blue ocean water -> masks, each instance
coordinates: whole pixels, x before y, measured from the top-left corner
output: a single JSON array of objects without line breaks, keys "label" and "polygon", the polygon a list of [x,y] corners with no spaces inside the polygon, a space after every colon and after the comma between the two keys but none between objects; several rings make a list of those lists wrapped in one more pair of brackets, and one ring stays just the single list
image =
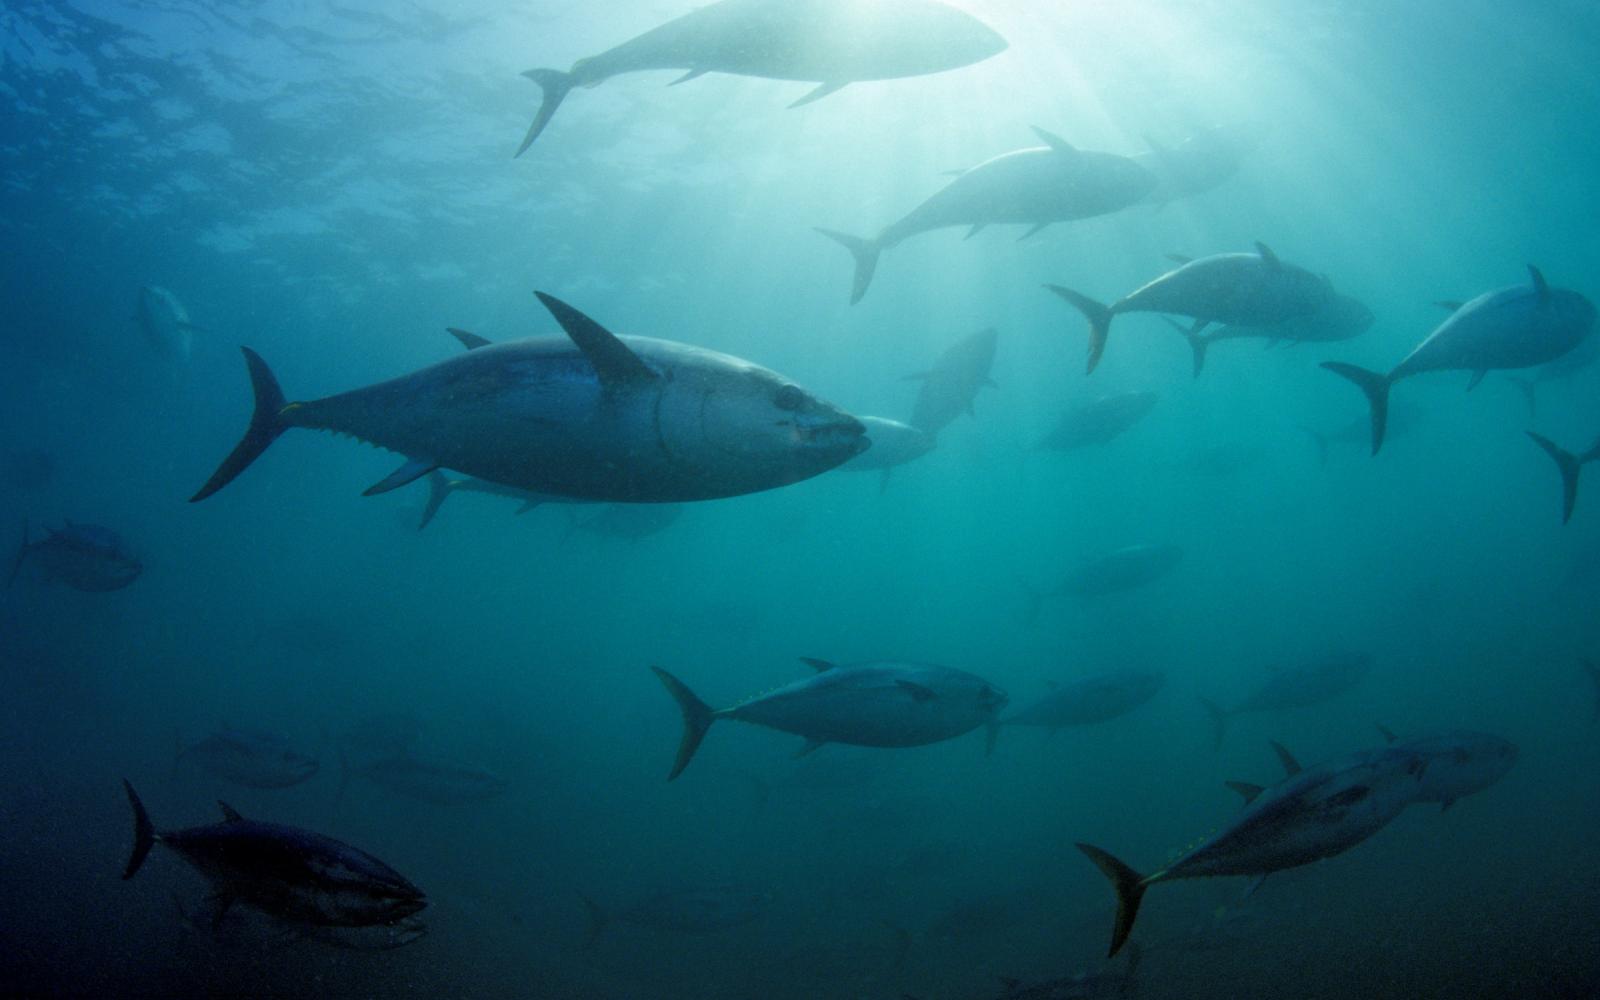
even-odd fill
[{"label": "blue ocean water", "polygon": [[[1275,781],[1274,739],[1307,764],[1382,743],[1376,724],[1407,736],[1470,728],[1512,740],[1519,760],[1506,777],[1444,811],[1418,804],[1339,857],[1273,875],[1246,899],[1244,878],[1153,886],[1136,927],[1137,981],[1059,986],[1055,996],[1232,997],[1588,996],[1600,991],[1596,682],[1600,502],[1583,491],[1563,526],[1560,479],[1526,429],[1580,453],[1600,429],[1599,366],[1538,382],[1534,409],[1507,372],[1424,374],[1395,388],[1389,441],[1370,457],[1362,396],[1318,362],[1391,368],[1461,302],[1542,271],[1551,286],[1600,293],[1594,132],[1600,12],[1575,0],[955,2],[1008,41],[1003,53],[943,72],[860,82],[791,110],[817,83],[714,72],[669,88],[685,64],[574,88],[532,147],[512,158],[541,98],[526,69],[569,66],[691,11],[675,0],[594,3],[8,1],[0,10],[0,281],[9,313],[0,342],[0,522],[23,546],[0,604],[0,992],[33,996],[994,997],[1002,983],[1128,968],[1105,957],[1116,898],[1074,843],[1097,843],[1146,873],[1240,815],[1225,780]],[[252,412],[240,345],[261,353],[291,399],[322,398],[462,355],[447,326],[499,341],[560,333],[533,291],[559,296],[618,334],[661,337],[753,360],[850,413],[905,420],[940,353],[984,327],[998,331],[990,380],[926,455],[881,476],[830,471],[771,491],[686,504],[679,518],[640,525],[636,511],[454,494],[422,531],[426,483],[364,498],[402,459],[334,435],[292,431],[215,498],[185,503],[243,433]],[[648,667],[669,669],[716,709],[813,674],[799,657],[944,663],[992,681],[1017,709],[1087,676],[1141,669],[1165,678],[1155,697],[1121,717],[1054,733],[1013,725],[907,749],[830,745],[795,760],[799,737],[723,721],[671,784],[681,716]],[[160,844],[135,879],[120,881],[133,836],[124,777],[162,832],[220,821],[219,798],[249,818],[321,832],[382,858],[428,894],[421,940],[322,935],[238,905],[212,925],[206,879]],[[940,228],[883,250],[868,294],[850,306],[852,259],[814,226],[871,238],[974,165],[1055,136],[1160,167],[1189,137],[1246,123],[1256,138],[1213,188],[1047,227]],[[1197,379],[1185,341],[1155,314],[1119,316],[1098,369],[1085,375],[1085,321],[1045,283],[1111,302],[1190,257],[1252,251],[1257,241],[1369,306],[1376,322],[1348,343],[1218,342]],[[1217,750],[1203,697],[1231,708],[1274,676],[1352,649],[1372,658],[1359,684],[1312,706],[1237,714]],[[142,569],[124,589],[85,592],[41,542],[72,524],[109,529]],[[1150,414],[1108,443],[1065,453],[1037,447],[1065,413],[1111,392],[1158,393]],[[1081,597],[1062,585],[1083,562],[1142,543],[1181,546],[1182,560],[1159,580]],[[256,756],[280,738],[320,766],[289,788],[254,787],[194,745],[236,729]],[[495,779],[482,795],[385,784],[372,767],[393,748]],[[167,289],[193,323],[163,352],[138,321],[143,288]]]}]

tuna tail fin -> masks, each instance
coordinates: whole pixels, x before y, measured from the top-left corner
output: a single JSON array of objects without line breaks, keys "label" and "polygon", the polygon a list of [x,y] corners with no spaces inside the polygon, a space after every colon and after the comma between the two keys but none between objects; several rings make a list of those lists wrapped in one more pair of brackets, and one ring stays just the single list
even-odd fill
[{"label": "tuna tail fin", "polygon": [[1201,696],[1200,701],[1207,711],[1211,718],[1213,726],[1213,751],[1220,750],[1225,734],[1228,716],[1227,712],[1214,702]]},{"label": "tuna tail fin", "polygon": [[1092,845],[1080,842],[1075,845],[1093,862],[1111,882],[1118,898],[1118,905],[1108,957],[1114,956],[1124,945],[1135,921],[1140,904],[1147,887],[1144,877],[1107,852]]},{"label": "tuna tail fin", "polygon": [[593,947],[598,941],[609,922],[609,914],[597,903],[586,894],[579,892],[580,897],[585,905],[587,913],[586,931],[582,949],[587,950]]},{"label": "tuna tail fin", "polygon": [[694,755],[715,717],[713,710],[693,693],[683,682],[661,668],[652,666],[653,670],[676,701],[683,715],[684,731],[673,767],[667,780],[671,781],[680,775]]},{"label": "tuna tail fin", "polygon": [[816,231],[840,244],[852,253],[855,265],[850,301],[850,305],[855,305],[863,298],[874,275],[881,250],[881,246],[876,241],[853,236],[840,232],[817,227]]},{"label": "tuna tail fin", "polygon": [[254,395],[254,410],[247,430],[238,444],[196,494],[189,499],[191,503],[204,500],[227,485],[257,459],[289,425],[280,416],[287,404],[277,380],[263,359],[247,346],[243,350]]},{"label": "tuna tail fin", "polygon": [[1372,431],[1372,454],[1376,455],[1382,446],[1387,420],[1389,391],[1392,384],[1390,378],[1386,375],[1346,363],[1329,361],[1321,363],[1321,367],[1345,378],[1357,385],[1367,397],[1371,411]]},{"label": "tuna tail fin", "polygon": [[1198,326],[1186,326],[1168,317],[1167,322],[1182,335],[1188,343],[1193,354],[1193,376],[1198,378],[1202,370],[1210,340],[1199,333]]},{"label": "tuna tail fin", "polygon": [[7,589],[13,584],[20,571],[29,548],[29,524],[26,518],[23,519],[21,539],[17,549],[7,581]]},{"label": "tuna tail fin", "polygon": [[420,531],[427,527],[454,488],[454,484],[437,469],[428,474],[429,495],[422,511],[417,530]]},{"label": "tuna tail fin", "polygon": [[540,86],[543,94],[540,107],[522,142],[512,158],[520,157],[540,135],[576,82],[571,73],[550,69],[531,69],[521,74]]},{"label": "tuna tail fin", "polygon": [[1045,287],[1070,303],[1082,313],[1089,326],[1087,373],[1092,373],[1098,364],[1105,348],[1113,313],[1110,308],[1073,290],[1048,283]]},{"label": "tuna tail fin", "polygon": [[1530,421],[1537,418],[1537,383],[1532,380],[1509,375],[1508,380],[1520,390],[1524,397],[1528,407]]},{"label": "tuna tail fin", "polygon": [[1556,464],[1562,480],[1563,494],[1563,524],[1569,523],[1575,504],[1581,467],[1581,462],[1577,456],[1561,448],[1548,439],[1532,431],[1527,431],[1528,436],[1546,452]]},{"label": "tuna tail fin", "polygon": [[129,781],[124,779],[125,789],[134,814],[135,834],[133,848],[122,879],[131,879],[139,869],[150,851],[155,841],[155,832],[146,810]]}]

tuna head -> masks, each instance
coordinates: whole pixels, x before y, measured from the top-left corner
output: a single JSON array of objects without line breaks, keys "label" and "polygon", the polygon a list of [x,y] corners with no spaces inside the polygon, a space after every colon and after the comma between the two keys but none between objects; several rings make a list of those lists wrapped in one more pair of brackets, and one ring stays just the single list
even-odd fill
[{"label": "tuna head", "polygon": [[[661,392],[657,423],[663,444],[683,463],[697,466],[705,475],[749,480],[754,490],[800,482],[837,466],[870,447],[863,423],[770,370],[736,358],[690,349],[699,363],[677,366]],[[730,483],[730,489],[745,489]]]}]

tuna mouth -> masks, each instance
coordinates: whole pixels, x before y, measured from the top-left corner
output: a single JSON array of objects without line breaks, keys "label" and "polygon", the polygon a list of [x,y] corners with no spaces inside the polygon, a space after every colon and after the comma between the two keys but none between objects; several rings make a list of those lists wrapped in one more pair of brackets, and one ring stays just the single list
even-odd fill
[{"label": "tuna mouth", "polygon": [[866,435],[866,427],[854,418],[846,417],[842,419],[809,427],[796,428],[801,443],[809,447],[847,450],[847,457],[852,457],[868,449],[872,443]]}]

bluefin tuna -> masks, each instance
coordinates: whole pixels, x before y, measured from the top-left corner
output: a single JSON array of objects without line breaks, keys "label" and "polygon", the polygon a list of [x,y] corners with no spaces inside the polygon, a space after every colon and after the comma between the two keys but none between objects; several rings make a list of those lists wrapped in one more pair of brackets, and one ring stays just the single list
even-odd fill
[{"label": "bluefin tuna", "polygon": [[1251,123],[1230,123],[1208,129],[1190,136],[1171,147],[1151,137],[1145,137],[1150,151],[1133,157],[1156,177],[1158,183],[1145,200],[1159,206],[1172,201],[1204,193],[1218,187],[1238,172],[1247,156],[1259,147],[1265,130]]},{"label": "bluefin tuna", "polygon": [[1052,691],[1030,705],[1000,719],[990,728],[988,748],[992,751],[1000,726],[1015,725],[1042,727],[1052,735],[1064,727],[1099,723],[1127,714],[1153,698],[1165,684],[1161,674],[1129,670],[1096,675],[1060,686],[1052,685]]},{"label": "bluefin tuna", "polygon": [[614,919],[653,930],[677,933],[709,933],[753,922],[767,912],[774,897],[772,893],[735,884],[725,884],[661,891],[613,914],[586,895],[581,896],[589,914],[584,947],[592,947]]},{"label": "bluefin tuna", "polygon": [[1171,573],[1182,561],[1185,552],[1180,545],[1162,543],[1147,543],[1128,546],[1082,562],[1070,572],[1054,590],[1045,593],[1031,592],[1028,620],[1036,618],[1045,597],[1069,595],[1079,600],[1089,600],[1148,585]]},{"label": "bluefin tuna", "polygon": [[163,356],[172,360],[187,361],[192,353],[193,334],[204,329],[191,321],[185,307],[171,291],[157,286],[144,286],[139,293],[135,317],[136,322],[154,349]]},{"label": "bluefin tuna", "polygon": [[577,61],[570,70],[532,69],[523,74],[541,87],[544,99],[516,155],[520,156],[539,136],[573,87],[592,87],[624,73],[657,70],[683,70],[675,85],[712,72],[819,85],[789,107],[803,106],[855,82],[890,80],[936,73],[977,63],[1006,49],[1006,40],[968,13],[934,0],[877,0],[867,7],[853,0],[719,0],[679,17],[601,53]]},{"label": "bluefin tuna", "polygon": [[1563,525],[1569,522],[1575,507],[1579,483],[1579,476],[1583,465],[1600,459],[1600,437],[1586,451],[1576,454],[1566,451],[1549,439],[1533,431],[1527,431],[1527,435],[1555,462],[1561,479],[1562,489]]},{"label": "bluefin tuna", "polygon": [[130,783],[123,781],[135,819],[135,840],[123,879],[132,879],[158,841],[174,851],[211,883],[219,906],[214,919],[219,922],[233,902],[244,903],[278,919],[314,925],[354,927],[398,923],[427,906],[423,892],[393,869],[367,853],[324,835],[290,826],[244,819],[236,810],[219,802],[225,819],[220,823],[158,833]]},{"label": "bluefin tuna", "polygon": [[521,490],[603,501],[666,502],[721,498],[789,485],[827,471],[870,446],[861,423],[776,374],[742,359],[661,339],[618,337],[569,305],[542,293],[538,296],[568,334],[488,345],[393,380],[310,402],[288,403],[266,363],[248,347],[244,351],[255,395],[255,411],[244,438],[190,502],[207,499],[238,476],[286,429],[301,427],[344,433],[406,456],[403,466],[367,490],[366,495],[387,492],[442,467]]},{"label": "bluefin tuna", "polygon": [[24,523],[21,542],[15,554],[7,586],[12,584],[26,563],[41,579],[84,592],[109,592],[127,587],[142,574],[143,566],[117,533],[103,526],[66,521],[62,530],[47,529],[47,537],[38,541],[30,541],[28,525]]},{"label": "bluefin tuna", "polygon": [[817,674],[720,710],[712,710],[681,681],[660,667],[651,667],[678,704],[684,720],[684,733],[668,781],[676,778],[689,763],[712,723],[720,719],[744,721],[801,736],[806,740],[802,754],[829,743],[877,747],[916,747],[954,738],[992,721],[1008,699],[998,687],[968,672],[939,665],[892,661],[873,661],[841,666],[826,661],[806,658]]},{"label": "bluefin tuna", "polygon": [[1258,688],[1232,707],[1226,709],[1206,698],[1200,699],[1212,719],[1214,732],[1214,747],[1221,747],[1228,720],[1237,714],[1280,711],[1318,705],[1346,693],[1367,677],[1372,664],[1372,656],[1356,651],[1338,651],[1300,665],[1276,671]]},{"label": "bluefin tuna", "polygon": [[1518,748],[1514,743],[1496,735],[1465,730],[1456,730],[1434,735],[1401,739],[1380,725],[1380,730],[1390,747],[1420,756],[1426,763],[1413,798],[1414,802],[1440,803],[1441,811],[1449,809],[1460,798],[1477,793],[1496,783],[1508,773],[1518,758]]},{"label": "bluefin tuna", "polygon": [[250,788],[271,789],[290,787],[310,779],[320,769],[317,757],[296,751],[287,738],[279,734],[230,727],[211,734],[178,750],[174,764],[190,764],[211,776]]},{"label": "bluefin tuna", "polygon": [[387,791],[406,797],[434,804],[448,805],[486,800],[504,794],[510,783],[501,776],[477,766],[407,752],[353,765],[344,760],[338,795],[342,800],[350,774],[360,775]]},{"label": "bluefin tuna", "polygon": [[1112,956],[1126,943],[1146,890],[1154,884],[1178,879],[1220,876],[1264,876],[1338,855],[1370,837],[1396,817],[1414,798],[1425,764],[1421,756],[1398,749],[1358,751],[1303,770],[1280,747],[1280,753],[1292,776],[1253,799],[1233,822],[1149,876],[1142,875],[1102,849],[1080,841],[1077,845],[1112,883],[1119,900],[1109,952]]},{"label": "bluefin tuna", "polygon": [[855,262],[850,304],[859,303],[870,285],[881,253],[918,234],[950,227],[968,227],[967,238],[992,225],[1028,225],[1022,238],[1030,237],[1052,224],[1110,214],[1141,201],[1155,186],[1155,177],[1131,158],[1115,154],[1077,149],[1053,133],[1037,128],[1033,130],[1046,145],[1021,149],[996,156],[958,174],[952,181],[870,239],[818,227],[818,232],[847,248]]},{"label": "bluefin tuna", "polygon": [[1066,451],[1107,444],[1143,419],[1159,401],[1159,394],[1147,391],[1120,393],[1104,396],[1081,405],[1065,413],[1054,429],[1039,442],[1039,449]]},{"label": "bluefin tuna", "polygon": [[990,376],[997,345],[997,331],[989,327],[956,342],[944,350],[929,369],[905,377],[921,383],[909,424],[935,437],[950,423],[963,414],[974,414],[974,399],[982,388],[995,386]]},{"label": "bluefin tuna", "polygon": [[1198,377],[1203,367],[1208,348],[1217,341],[1253,338],[1265,339],[1269,347],[1282,343],[1294,344],[1336,342],[1354,338],[1369,330],[1375,318],[1367,306],[1355,298],[1335,292],[1321,308],[1314,312],[1277,323],[1264,325],[1228,325],[1203,334],[1192,332],[1190,327],[1169,319],[1169,323],[1181,333],[1190,345],[1194,360],[1194,376]]},{"label": "bluefin tuna", "polygon": [[1187,316],[1194,321],[1187,334],[1197,337],[1210,323],[1255,326],[1282,324],[1326,309],[1335,293],[1328,279],[1281,260],[1265,245],[1257,242],[1255,253],[1223,253],[1197,259],[1174,257],[1180,264],[1108,306],[1075,291],[1052,283],[1045,286],[1081,312],[1089,326],[1088,371],[1092,373],[1102,357],[1113,317],[1130,312],[1150,312]]},{"label": "bluefin tuna", "polygon": [[1571,351],[1590,335],[1597,314],[1593,303],[1577,291],[1549,286],[1538,268],[1529,265],[1530,283],[1489,291],[1465,303],[1447,303],[1456,309],[1387,374],[1340,362],[1323,362],[1322,367],[1351,381],[1365,393],[1371,412],[1372,452],[1375,456],[1383,444],[1390,391],[1396,381],[1423,373],[1448,370],[1464,370],[1472,373],[1467,389],[1475,387],[1489,370],[1520,369],[1547,364]]}]

